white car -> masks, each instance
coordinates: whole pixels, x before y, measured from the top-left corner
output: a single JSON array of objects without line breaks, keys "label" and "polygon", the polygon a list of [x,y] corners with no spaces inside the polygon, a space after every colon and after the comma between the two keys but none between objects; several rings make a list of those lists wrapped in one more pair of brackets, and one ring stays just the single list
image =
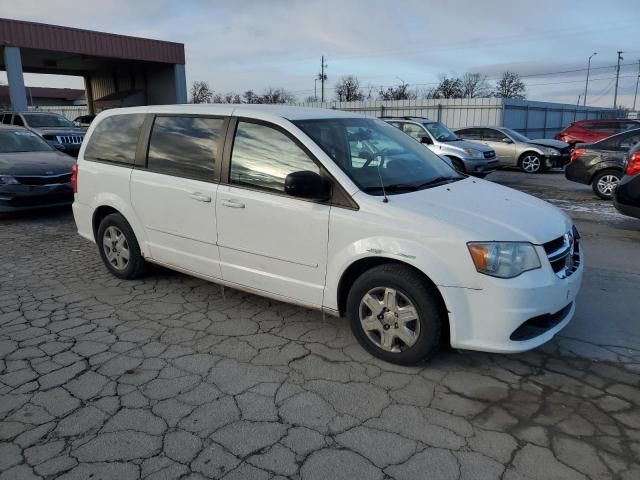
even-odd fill
[{"label": "white car", "polygon": [[529,195],[457,173],[449,164],[399,130],[379,120],[333,110],[251,105],[179,105],[114,109],[101,113],[89,127],[74,173],[75,201],[72,208],[80,235],[97,243],[104,263],[115,276],[129,280],[142,274],[147,261],[224,285],[346,317],[361,345],[375,356],[394,363],[411,364],[432,356],[444,340],[456,348],[513,353],[533,348],[551,339],[573,316],[584,267],[577,232],[570,219],[558,209]]}]

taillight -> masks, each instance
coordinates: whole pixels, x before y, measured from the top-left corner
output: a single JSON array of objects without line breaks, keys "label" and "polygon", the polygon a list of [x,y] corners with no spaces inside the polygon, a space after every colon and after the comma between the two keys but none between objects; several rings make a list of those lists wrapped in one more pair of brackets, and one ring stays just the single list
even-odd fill
[{"label": "taillight", "polygon": [[78,189],[78,165],[76,162],[72,167],[71,182],[74,194],[75,193],[77,193]]},{"label": "taillight", "polygon": [[633,154],[630,158],[627,165],[626,174],[629,175],[635,175],[640,173],[640,151]]},{"label": "taillight", "polygon": [[570,160],[572,162],[578,160],[586,151],[586,149],[582,148],[575,148],[572,153]]}]

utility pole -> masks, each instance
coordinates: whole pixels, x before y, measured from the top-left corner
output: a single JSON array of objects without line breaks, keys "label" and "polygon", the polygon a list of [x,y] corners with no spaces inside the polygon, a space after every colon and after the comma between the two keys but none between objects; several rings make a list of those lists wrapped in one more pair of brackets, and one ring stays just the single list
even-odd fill
[{"label": "utility pole", "polygon": [[617,108],[617,104],[618,86],[619,82],[620,64],[621,60],[624,60],[621,54],[625,52],[622,51],[617,52],[618,56],[616,70],[615,90],[614,91],[614,104],[613,108],[615,109]]},{"label": "utility pole", "polygon": [[636,101],[638,93],[638,86],[640,79],[640,59],[638,62],[638,75],[636,80],[635,95],[634,93],[633,111],[636,111]]},{"label": "utility pole", "polygon": [[324,56],[322,56],[321,59],[321,72],[318,76],[318,78],[321,82],[321,102],[325,102],[325,81],[327,80],[327,76],[325,73],[325,69],[327,66],[325,63]]},{"label": "utility pole", "polygon": [[591,58],[596,55],[597,55],[597,52],[595,52],[590,56],[588,58],[588,65],[586,81],[585,86],[585,90],[583,100],[583,106],[586,106],[587,96],[587,91],[589,78]]},{"label": "utility pole", "polygon": [[581,95],[578,95],[578,98],[576,106],[578,107],[580,103]]}]

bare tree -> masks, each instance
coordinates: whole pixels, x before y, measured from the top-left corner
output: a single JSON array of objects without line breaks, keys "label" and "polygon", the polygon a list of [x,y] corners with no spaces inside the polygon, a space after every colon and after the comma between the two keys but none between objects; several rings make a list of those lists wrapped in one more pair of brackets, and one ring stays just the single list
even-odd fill
[{"label": "bare tree", "polygon": [[522,99],[526,98],[526,85],[521,81],[520,77],[517,73],[509,71],[505,71],[499,81],[497,82],[494,94],[497,97],[505,98]]},{"label": "bare tree", "polygon": [[365,97],[360,88],[359,80],[353,74],[348,76],[343,76],[339,82],[335,86],[335,90],[336,100],[341,101],[357,101],[364,100]]},{"label": "bare tree", "polygon": [[481,98],[490,96],[491,91],[487,80],[487,76],[484,76],[478,73],[474,73],[466,72],[461,79],[461,84],[462,96],[465,98]]},{"label": "bare tree", "polygon": [[256,104],[261,103],[260,98],[260,96],[256,94],[253,90],[246,90],[242,95],[242,99],[243,103],[252,104]]},{"label": "bare tree", "polygon": [[261,101],[260,103],[271,104],[279,104],[294,103],[296,100],[296,96],[282,88],[276,88],[268,87],[260,97]]},{"label": "bare tree", "polygon": [[400,100],[413,99],[417,98],[417,92],[410,90],[408,84],[403,83],[396,87],[387,87],[386,89],[380,88],[378,95],[381,100]]},{"label": "bare tree", "polygon": [[316,96],[312,95],[311,96],[307,96],[304,100],[304,103],[313,103],[318,101],[318,99]]},{"label": "bare tree", "polygon": [[462,83],[462,79],[453,77],[449,79],[446,75],[442,75],[438,86],[428,92],[427,97],[430,98],[441,99],[460,98],[463,96]]},{"label": "bare tree", "polygon": [[191,103],[210,103],[212,99],[213,95],[213,91],[209,85],[206,81],[194,81],[191,86],[190,92],[191,98]]}]

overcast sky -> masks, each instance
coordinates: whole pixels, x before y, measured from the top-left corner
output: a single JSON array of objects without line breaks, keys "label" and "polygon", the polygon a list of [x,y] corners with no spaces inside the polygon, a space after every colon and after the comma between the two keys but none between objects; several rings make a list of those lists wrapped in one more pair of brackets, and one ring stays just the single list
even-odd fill
[{"label": "overcast sky", "polygon": [[[187,81],[206,80],[216,92],[260,90],[270,86],[287,88],[302,99],[314,93],[314,78],[319,72],[321,55],[325,54],[330,88],[342,75],[355,74],[363,86],[394,85],[401,80],[420,88],[430,88],[442,74],[459,75],[467,71],[484,73],[493,79],[506,69],[518,72],[528,84],[527,95],[529,99],[575,103],[584,90],[585,71],[547,75],[551,72],[586,69],[587,57],[594,52],[588,98],[590,105],[612,106],[617,50],[625,50],[619,89],[620,103],[631,106],[638,73],[640,0],[537,0],[533,1],[471,0],[210,0],[80,0],[0,0],[0,16],[5,17],[180,42],[185,44]],[[82,79],[27,74],[26,81],[30,86],[54,86],[83,87]]]}]

